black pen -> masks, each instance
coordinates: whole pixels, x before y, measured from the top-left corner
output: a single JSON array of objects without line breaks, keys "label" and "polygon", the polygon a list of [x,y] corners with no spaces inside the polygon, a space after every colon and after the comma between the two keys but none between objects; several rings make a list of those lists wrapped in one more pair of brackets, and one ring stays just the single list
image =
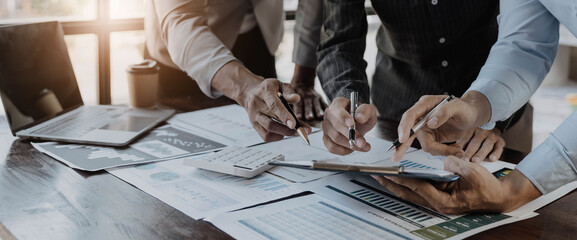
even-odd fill
[{"label": "black pen", "polygon": [[354,119],[356,110],[358,106],[358,94],[356,91],[352,91],[350,95],[350,114],[352,115],[353,119],[353,126],[349,128],[349,140],[350,148],[353,149],[355,142],[356,128],[356,124]]},{"label": "black pen", "polygon": [[[410,132],[410,136],[409,137],[413,136],[416,132],[422,128],[425,124],[434,111],[447,102],[451,101],[455,98],[453,95],[449,95],[441,102],[436,106],[417,122]],[[401,144],[398,137],[388,149],[387,152],[391,151],[394,148],[398,148]]]},{"label": "black pen", "polygon": [[306,133],[302,125],[299,120],[294,113],[292,109],[286,100],[283,96],[281,92],[278,92],[278,96],[285,107],[294,118],[296,121],[295,128],[297,131],[297,132],[305,142],[309,145],[310,145],[310,142]]}]

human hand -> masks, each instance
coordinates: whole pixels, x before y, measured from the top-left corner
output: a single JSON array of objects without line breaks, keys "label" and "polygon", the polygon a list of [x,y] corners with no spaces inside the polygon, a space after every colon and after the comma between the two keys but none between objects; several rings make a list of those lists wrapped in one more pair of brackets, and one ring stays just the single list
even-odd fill
[{"label": "human hand", "polygon": [[301,101],[296,104],[293,104],[293,109],[296,116],[300,119],[308,121],[311,121],[316,119],[321,120],[324,118],[324,111],[327,107],[327,105],[320,94],[317,93],[314,89],[310,88],[295,88],[293,87],[296,93],[301,97]]},{"label": "human hand", "polygon": [[455,157],[449,156],[445,161],[445,170],[456,173],[461,177],[457,180],[447,184],[437,184],[415,178],[393,177],[373,176],[378,182],[399,197],[433,209],[442,213],[451,214],[460,214],[473,211],[506,212],[511,211],[540,196],[541,194],[535,187],[522,173],[517,170],[513,171],[506,176],[498,179],[489,172],[486,168],[479,164],[461,160]]},{"label": "human hand", "polygon": [[487,99],[479,92],[472,91],[464,95],[463,98],[457,98],[441,106],[434,111],[423,128],[411,137],[410,134],[411,129],[420,118],[424,116],[448,96],[424,96],[412,107],[404,113],[401,120],[398,128],[399,140],[402,144],[398,147],[392,159],[395,161],[400,161],[412,143],[414,139],[418,137],[422,147],[426,151],[444,155],[457,155],[462,156],[463,152],[458,146],[443,144],[449,142],[455,142],[465,137],[470,128],[479,126],[487,122],[490,117],[490,106]]},{"label": "human hand", "polygon": [[[299,102],[300,98],[289,85],[281,82],[277,79],[265,79],[259,76],[253,74],[241,64],[235,61],[231,61],[223,66],[214,76],[212,82],[212,87],[221,91],[227,96],[233,99],[240,105],[244,107],[248,114],[252,125],[262,138],[266,141],[276,141],[280,140],[285,136],[293,136],[297,134],[295,129],[296,124],[296,120],[283,104],[278,96],[279,90],[288,103],[293,104]],[[311,128],[305,123],[301,123],[307,133],[311,133]],[[279,123],[275,120],[282,122],[283,124]]]},{"label": "human hand", "polygon": [[[323,135],[323,141],[329,152],[341,155],[351,154],[354,151],[361,151],[366,152],[370,150],[371,145],[364,139],[364,134],[374,127],[377,121],[376,109],[373,105],[367,104],[362,104],[358,106],[354,118],[351,115],[347,109],[350,103],[349,99],[340,97],[334,99],[329,107],[325,110],[325,117],[322,123]],[[351,150],[350,148],[348,139],[349,127],[352,127],[355,122],[356,124],[355,146]]]},{"label": "human hand", "polygon": [[[268,142],[281,140],[285,136],[291,136],[296,135],[295,125],[298,120],[294,118],[282,103],[277,94],[280,91],[285,99],[289,104],[295,104],[299,102],[300,98],[288,84],[283,83],[276,79],[266,79],[256,86],[247,91],[243,105],[248,113],[250,119],[253,126],[264,140]],[[312,128],[305,123],[301,123],[309,135]],[[281,121],[284,125],[276,121],[275,120]]]},{"label": "human hand", "polygon": [[462,146],[466,146],[464,154],[464,160],[474,162],[482,162],[486,158],[490,161],[497,161],[500,157],[504,150],[505,142],[503,138],[501,138],[501,132],[499,129],[495,128],[491,130],[485,130],[480,128],[470,129],[469,133],[463,138],[461,140],[457,141],[457,145]]},{"label": "human hand", "polygon": [[291,82],[291,86],[302,99],[298,104],[293,105],[294,112],[297,118],[309,121],[317,119],[322,120],[324,116],[324,111],[327,106],[321,95],[314,90],[314,82],[316,75],[315,68],[311,68],[296,64],[295,65],[293,77]]}]

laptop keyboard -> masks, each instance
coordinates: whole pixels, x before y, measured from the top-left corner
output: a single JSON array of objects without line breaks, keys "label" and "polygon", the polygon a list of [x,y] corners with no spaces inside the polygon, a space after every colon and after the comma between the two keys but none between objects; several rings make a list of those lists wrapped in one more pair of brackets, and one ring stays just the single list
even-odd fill
[{"label": "laptop keyboard", "polygon": [[88,109],[85,108],[55,122],[34,131],[31,133],[42,135],[65,137],[80,137],[93,130],[103,126],[111,121],[111,119],[115,118],[121,115],[126,111],[125,109],[111,108],[106,108],[98,109],[94,108]]}]

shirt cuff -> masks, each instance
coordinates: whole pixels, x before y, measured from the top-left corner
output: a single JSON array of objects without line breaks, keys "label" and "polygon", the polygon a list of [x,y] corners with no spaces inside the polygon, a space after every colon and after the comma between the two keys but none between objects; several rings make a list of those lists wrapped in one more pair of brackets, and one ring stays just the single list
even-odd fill
[{"label": "shirt cuff", "polygon": [[576,166],[577,158],[577,139],[574,137],[577,131],[577,112],[575,112],[560,126],[550,135],[544,143],[540,145],[527,156],[517,167],[544,195],[566,184],[577,180],[577,170]]},{"label": "shirt cuff", "polygon": [[486,78],[480,78],[475,81],[467,91],[477,91],[483,94],[488,100],[491,107],[491,116],[489,121],[486,125],[492,124],[494,126],[495,122],[500,121],[507,119],[511,104],[509,98],[504,96],[509,96],[508,92],[504,88],[508,87],[501,84],[501,83],[492,79]]},{"label": "shirt cuff", "polygon": [[216,89],[212,88],[212,81],[217,72],[226,64],[231,61],[239,61],[231,55],[224,55],[217,58],[213,60],[206,66],[208,70],[200,74],[189,74],[190,77],[196,80],[198,84],[200,89],[203,93],[209,97],[214,98],[218,98],[224,94]]}]

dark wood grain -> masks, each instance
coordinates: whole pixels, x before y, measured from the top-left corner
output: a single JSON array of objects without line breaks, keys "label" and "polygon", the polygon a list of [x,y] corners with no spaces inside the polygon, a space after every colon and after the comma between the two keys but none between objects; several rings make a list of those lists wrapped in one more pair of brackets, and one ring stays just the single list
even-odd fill
[{"label": "dark wood grain", "polygon": [[[183,239],[231,239],[231,237],[205,221],[197,221],[127,183],[103,171],[92,173],[74,170],[35,150],[29,142],[17,139],[2,149],[8,149],[5,156],[0,156],[0,237],[7,239]],[[513,238],[526,239],[546,238],[551,239],[565,239],[577,236],[577,193],[573,192],[538,211],[540,215],[534,218],[500,227],[475,235],[472,239],[509,239]],[[513,153],[510,160],[519,161],[525,154]],[[179,102],[174,105],[191,103],[187,101]],[[378,128],[374,134],[384,134]]]},{"label": "dark wood grain", "polygon": [[9,232],[7,233],[19,239],[187,239],[229,239],[231,238],[209,223],[202,221],[196,221],[175,209],[104,171],[93,173],[88,173],[74,170],[37,151],[27,141],[15,140],[12,145],[8,154],[0,163],[0,221]]}]

